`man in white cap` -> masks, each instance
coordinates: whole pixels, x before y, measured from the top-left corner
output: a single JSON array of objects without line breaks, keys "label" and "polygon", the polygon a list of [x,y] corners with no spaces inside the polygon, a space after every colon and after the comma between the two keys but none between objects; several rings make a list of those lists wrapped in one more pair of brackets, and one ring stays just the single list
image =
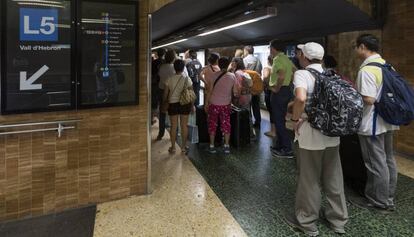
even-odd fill
[{"label": "man in white cap", "polygon": [[[293,105],[292,121],[295,122],[294,128],[295,132],[296,149],[298,172],[297,186],[294,215],[286,215],[285,219],[288,224],[300,230],[309,236],[316,236],[319,234],[316,223],[320,215],[327,220],[328,226],[334,231],[339,234],[345,234],[344,227],[348,219],[348,215],[344,192],[343,178],[339,152],[339,137],[329,137],[322,134],[319,130],[312,128],[306,120],[305,106],[309,104],[314,88],[316,78],[308,69],[313,69],[319,72],[323,72],[322,63],[324,52],[324,48],[318,43],[311,42],[304,45],[298,45],[299,50],[296,55],[303,70],[299,70],[295,72],[293,81],[295,98]],[[321,211],[321,187],[326,195],[327,203],[326,209]]]}]

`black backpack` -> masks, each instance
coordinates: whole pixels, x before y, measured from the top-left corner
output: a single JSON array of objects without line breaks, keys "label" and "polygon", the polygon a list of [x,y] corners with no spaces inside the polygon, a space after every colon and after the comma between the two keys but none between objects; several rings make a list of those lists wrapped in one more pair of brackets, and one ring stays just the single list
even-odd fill
[{"label": "black backpack", "polygon": [[322,134],[332,137],[344,136],[354,134],[358,131],[362,120],[363,110],[363,100],[361,95],[347,82],[338,75],[330,71],[321,73],[313,69],[306,69],[314,75],[315,79],[315,84],[314,91],[310,99],[310,103],[306,106],[305,110],[308,116],[308,121],[313,128],[320,130]]},{"label": "black backpack", "polygon": [[193,83],[199,83],[199,75],[202,69],[202,67],[201,63],[197,60],[193,60],[189,62],[188,62],[186,66],[188,73],[188,74],[191,79]]}]

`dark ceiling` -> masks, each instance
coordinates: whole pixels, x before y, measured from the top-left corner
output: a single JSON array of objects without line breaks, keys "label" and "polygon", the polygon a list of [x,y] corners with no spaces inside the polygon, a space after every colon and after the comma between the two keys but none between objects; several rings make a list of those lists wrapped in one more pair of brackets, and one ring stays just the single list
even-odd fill
[{"label": "dark ceiling", "polygon": [[188,40],[170,47],[180,50],[190,48],[203,48],[236,45],[251,44],[261,44],[275,38],[282,40],[297,40],[302,38],[315,37],[320,37],[335,33],[359,30],[372,29],[380,27],[378,22],[367,15],[346,0],[285,0],[263,1],[258,0],[248,1],[222,0],[178,0],[165,6],[153,14],[153,28],[152,33],[154,46],[169,42],[173,39],[179,39],[179,35],[185,34],[196,26],[206,26],[213,27],[214,18],[219,17],[221,19],[231,12],[244,11],[248,8],[249,3],[256,2],[260,5],[267,5],[271,4],[277,8],[277,16],[257,22],[205,36],[188,38]]}]

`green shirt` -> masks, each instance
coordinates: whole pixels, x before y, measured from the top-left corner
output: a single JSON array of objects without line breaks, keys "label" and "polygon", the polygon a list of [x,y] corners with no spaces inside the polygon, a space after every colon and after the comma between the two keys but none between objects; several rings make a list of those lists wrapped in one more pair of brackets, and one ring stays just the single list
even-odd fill
[{"label": "green shirt", "polygon": [[269,86],[276,86],[278,81],[278,71],[283,70],[285,73],[285,78],[282,86],[289,86],[291,82],[293,74],[293,64],[289,58],[283,53],[278,53],[273,60],[272,72],[270,77]]}]

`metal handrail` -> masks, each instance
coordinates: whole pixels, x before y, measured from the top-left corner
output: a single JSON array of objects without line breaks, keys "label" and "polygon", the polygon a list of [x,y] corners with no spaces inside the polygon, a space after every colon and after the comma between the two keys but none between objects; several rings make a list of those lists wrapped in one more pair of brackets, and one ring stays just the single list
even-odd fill
[{"label": "metal handrail", "polygon": [[58,133],[58,137],[61,137],[62,132],[65,130],[71,129],[75,129],[77,127],[73,126],[64,126],[64,124],[75,123],[79,122],[82,120],[80,119],[73,119],[69,120],[52,121],[42,122],[35,122],[19,123],[0,125],[0,129],[10,128],[21,127],[33,126],[58,124],[58,126],[53,128],[31,129],[27,130],[23,130],[4,132],[0,132],[0,135],[8,135],[15,134],[32,133],[36,132],[53,131],[57,131]]}]

